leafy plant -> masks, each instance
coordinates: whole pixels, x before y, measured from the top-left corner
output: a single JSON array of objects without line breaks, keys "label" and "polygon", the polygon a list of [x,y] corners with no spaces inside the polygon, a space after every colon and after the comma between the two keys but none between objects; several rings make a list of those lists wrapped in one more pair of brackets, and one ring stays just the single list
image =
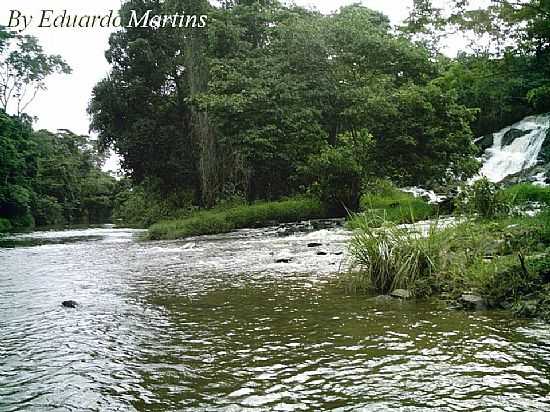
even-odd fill
[{"label": "leafy plant", "polygon": [[500,191],[498,185],[489,181],[487,178],[483,177],[472,184],[473,185],[463,187],[457,198],[458,210],[463,213],[469,215],[476,215],[483,218],[491,218],[508,213],[510,209],[510,206]]}]

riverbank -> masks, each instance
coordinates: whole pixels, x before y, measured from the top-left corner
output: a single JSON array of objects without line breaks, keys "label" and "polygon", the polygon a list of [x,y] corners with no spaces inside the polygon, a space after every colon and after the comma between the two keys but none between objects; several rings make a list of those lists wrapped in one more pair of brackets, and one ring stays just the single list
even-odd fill
[{"label": "riverbank", "polygon": [[367,215],[356,219],[356,230],[349,246],[356,270],[343,276],[341,280],[344,287],[357,292],[390,294],[397,290],[406,297],[423,297],[437,296],[467,308],[499,308],[508,309],[520,316],[535,317],[550,321],[550,211],[546,209],[532,216],[501,216],[490,219],[470,218],[451,226],[438,227],[437,220],[425,230],[424,236],[391,222],[386,222],[376,230]]},{"label": "riverbank", "polygon": [[243,228],[253,228],[311,219],[320,219],[329,217],[327,211],[318,200],[306,198],[298,198],[273,202],[264,202],[247,205],[240,205],[227,208],[218,208],[195,212],[186,217],[178,219],[163,221],[152,225],[148,232],[148,238],[152,240],[171,239],[180,239],[192,236],[224,233]]}]

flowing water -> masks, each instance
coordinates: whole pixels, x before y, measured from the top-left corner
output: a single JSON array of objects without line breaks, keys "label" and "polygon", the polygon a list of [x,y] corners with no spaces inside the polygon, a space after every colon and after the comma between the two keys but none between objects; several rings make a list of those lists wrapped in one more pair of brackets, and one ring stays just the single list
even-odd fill
[{"label": "flowing water", "polygon": [[[486,151],[487,158],[483,164],[480,174],[486,177],[491,181],[496,182],[502,181],[505,177],[530,168],[536,165],[538,160],[539,154],[550,129],[550,114],[542,114],[544,115],[530,116],[511,126],[505,128],[498,132],[493,134],[493,146]],[[525,134],[514,139],[508,144],[503,144],[505,135],[513,129]]]},{"label": "flowing water", "polygon": [[[457,312],[433,302],[413,303],[347,295],[333,285],[334,274],[346,266],[345,244],[350,235],[342,228],[295,227],[291,225],[169,242],[145,242],[138,239],[140,231],[109,228],[32,233],[4,239],[0,251],[0,411],[235,411],[354,410],[377,411],[550,411],[550,328],[546,324],[514,319],[505,312]],[[77,309],[64,308],[59,303],[68,298],[79,302]]]}]

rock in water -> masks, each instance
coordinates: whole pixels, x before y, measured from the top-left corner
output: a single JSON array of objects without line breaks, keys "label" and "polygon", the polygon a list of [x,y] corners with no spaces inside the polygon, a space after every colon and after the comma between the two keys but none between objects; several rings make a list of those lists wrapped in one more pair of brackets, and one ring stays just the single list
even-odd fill
[{"label": "rock in water", "polygon": [[410,291],[402,289],[397,289],[392,292],[391,292],[390,296],[397,298],[404,299],[408,299],[412,297],[412,293]]},{"label": "rock in water", "polygon": [[279,258],[275,260],[275,263],[290,263],[292,260],[292,258],[288,257],[281,257],[283,258]]},{"label": "rock in water", "polygon": [[316,254],[319,256],[323,256],[328,255],[328,253],[324,251],[318,251]]},{"label": "rock in water", "polygon": [[502,147],[508,146],[508,145],[512,144],[514,140],[532,132],[532,130],[522,130],[513,128],[506,132],[502,138]]},{"label": "rock in water", "polygon": [[458,301],[463,307],[469,309],[482,310],[486,308],[486,304],[485,299],[477,295],[466,293],[460,297]]},{"label": "rock in water", "polygon": [[62,302],[62,306],[64,307],[71,308],[76,308],[78,305],[76,301],[72,300],[66,300]]},{"label": "rock in water", "polygon": [[310,242],[312,243],[308,243],[307,246],[309,248],[318,247],[322,246],[322,244],[317,242]]}]

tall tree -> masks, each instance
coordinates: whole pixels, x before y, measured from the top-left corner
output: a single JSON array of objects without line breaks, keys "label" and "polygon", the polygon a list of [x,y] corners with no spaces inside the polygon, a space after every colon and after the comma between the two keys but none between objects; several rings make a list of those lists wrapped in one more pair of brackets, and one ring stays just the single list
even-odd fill
[{"label": "tall tree", "polygon": [[8,33],[0,26],[0,107],[6,112],[12,108],[17,115],[21,115],[34,100],[38,92],[46,88],[45,80],[49,76],[56,73],[70,73],[71,69],[59,55],[49,55],[45,53],[35,37]]}]

